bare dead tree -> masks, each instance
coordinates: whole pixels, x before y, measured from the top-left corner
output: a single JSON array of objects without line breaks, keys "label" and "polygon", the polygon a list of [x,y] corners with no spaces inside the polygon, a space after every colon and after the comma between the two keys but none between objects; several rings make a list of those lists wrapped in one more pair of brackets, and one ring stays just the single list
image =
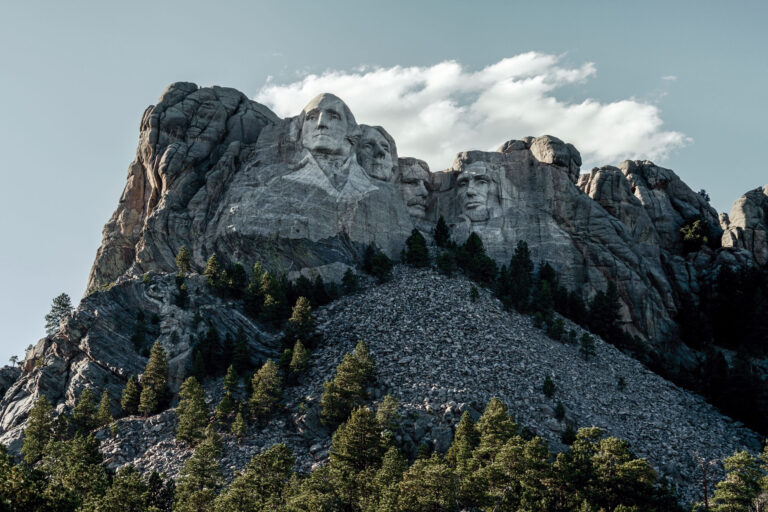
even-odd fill
[{"label": "bare dead tree", "polygon": [[710,468],[717,463],[720,459],[707,459],[703,457],[697,452],[694,457],[701,471],[700,480],[702,488],[703,500],[703,511],[709,511],[709,476]]}]

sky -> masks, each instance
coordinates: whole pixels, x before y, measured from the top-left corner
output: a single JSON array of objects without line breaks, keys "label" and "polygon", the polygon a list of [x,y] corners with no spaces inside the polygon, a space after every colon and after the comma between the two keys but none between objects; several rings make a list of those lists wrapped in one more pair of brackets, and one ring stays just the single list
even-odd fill
[{"label": "sky", "polygon": [[0,4],[0,365],[44,336],[44,318],[54,297],[63,291],[79,302],[106,222],[117,205],[138,140],[140,116],[172,81],[233,87],[273,108],[280,116],[293,115],[318,91],[334,92],[346,100],[360,123],[384,125],[395,137],[400,155],[424,158],[434,171],[448,166],[457,151],[493,148],[509,139],[550,133],[574,144],[583,153],[583,172],[594,166],[616,164],[626,158],[643,158],[675,170],[694,190],[707,189],[717,211],[726,211],[743,192],[768,183],[768,169],[750,148],[761,149],[767,141],[768,32],[763,25],[768,16],[768,2],[668,1],[621,2],[597,1],[380,2],[340,1],[219,1],[43,2],[33,0]]}]

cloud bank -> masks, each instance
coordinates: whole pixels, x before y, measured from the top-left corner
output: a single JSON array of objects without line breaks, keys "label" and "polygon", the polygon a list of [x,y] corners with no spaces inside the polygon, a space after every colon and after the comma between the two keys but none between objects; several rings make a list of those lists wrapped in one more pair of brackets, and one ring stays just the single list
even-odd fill
[{"label": "cloud bank", "polygon": [[582,154],[585,170],[597,165],[614,164],[626,158],[660,160],[690,140],[683,133],[661,129],[663,124],[658,107],[631,98],[607,103],[588,98],[579,103],[558,99],[556,93],[564,86],[584,82],[597,72],[592,62],[573,69],[562,65],[558,56],[532,52],[504,59],[474,73],[453,60],[426,67],[361,68],[354,71],[328,71],[320,75],[312,74],[295,83],[277,84],[270,78],[254,98],[284,117],[296,115],[311,98],[322,92],[331,92],[342,98],[350,107],[358,122],[385,127],[395,138],[400,156],[412,156],[426,160],[433,171],[448,168],[457,152],[470,149],[493,150],[506,140],[549,134],[574,144]]}]

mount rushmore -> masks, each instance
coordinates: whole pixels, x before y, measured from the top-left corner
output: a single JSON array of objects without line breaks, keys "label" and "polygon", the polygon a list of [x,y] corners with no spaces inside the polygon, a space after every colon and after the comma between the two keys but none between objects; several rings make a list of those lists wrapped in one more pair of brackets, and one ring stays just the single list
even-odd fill
[{"label": "mount rushmore", "polygon": [[[150,271],[173,271],[175,254],[182,245],[189,245],[195,265],[201,269],[211,254],[248,266],[256,261],[290,276],[318,274],[329,280],[338,280],[346,268],[355,264],[368,243],[396,259],[413,228],[430,233],[440,215],[452,226],[454,240],[461,244],[472,231],[481,237],[488,253],[500,264],[508,262],[518,240],[527,241],[535,261],[548,261],[560,274],[564,285],[587,299],[613,281],[619,287],[625,331],[653,344],[675,333],[673,320],[683,296],[695,303],[700,286],[721,265],[764,265],[768,259],[766,216],[768,188],[754,190],[735,203],[731,216],[719,214],[672,171],[645,161],[627,161],[580,174],[581,158],[577,148],[549,135],[507,141],[496,150],[459,152],[451,168],[433,173],[421,159],[399,157],[395,140],[383,127],[358,124],[345,102],[330,93],[316,96],[295,117],[283,119],[234,89],[175,82],[142,117],[138,151],[117,209],[104,229],[104,237],[89,278],[89,290]],[[700,220],[710,243],[691,253],[684,251],[680,228],[694,220]]]}]

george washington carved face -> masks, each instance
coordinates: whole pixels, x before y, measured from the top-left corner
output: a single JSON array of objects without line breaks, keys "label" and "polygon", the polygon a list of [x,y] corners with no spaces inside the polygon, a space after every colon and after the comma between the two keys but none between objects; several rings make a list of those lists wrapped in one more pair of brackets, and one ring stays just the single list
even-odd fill
[{"label": "george washington carved face", "polygon": [[348,155],[352,145],[348,137],[353,131],[357,125],[348,108],[344,102],[332,94],[321,94],[310,101],[303,111],[304,120],[301,129],[301,139],[302,145],[313,153],[322,153],[334,155]]},{"label": "george washington carved face", "polygon": [[467,166],[459,175],[457,179],[457,196],[463,214],[467,216],[473,222],[480,222],[488,219],[489,213],[487,204],[491,181],[485,164],[481,162],[477,162]]}]

